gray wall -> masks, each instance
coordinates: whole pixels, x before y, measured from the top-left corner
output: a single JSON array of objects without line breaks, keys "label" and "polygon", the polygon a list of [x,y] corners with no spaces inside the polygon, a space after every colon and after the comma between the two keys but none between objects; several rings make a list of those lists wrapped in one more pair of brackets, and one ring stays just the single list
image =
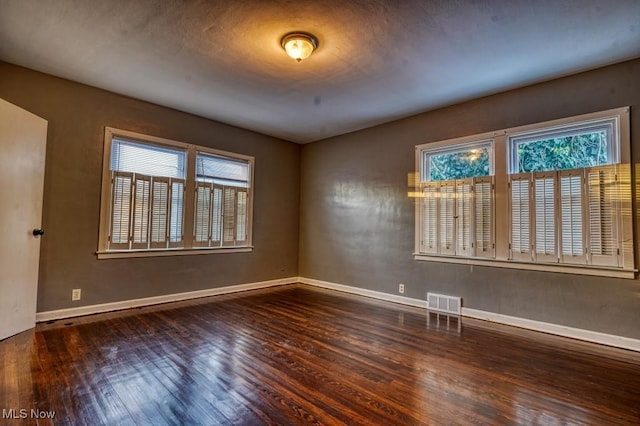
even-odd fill
[{"label": "gray wall", "polygon": [[[298,261],[299,179],[300,149],[298,145],[158,106],[0,62],[0,97],[49,120],[43,216],[43,226],[47,235],[42,239],[38,299],[38,311],[43,311],[204,289],[296,276]],[[104,126],[109,126],[248,155],[255,156],[254,242],[255,250],[249,253],[101,260],[96,259],[98,237]],[[71,303],[72,288],[82,288],[82,301]]]},{"label": "gray wall", "polygon": [[301,276],[395,294],[399,283],[406,283],[406,296],[424,300],[428,291],[462,296],[465,307],[640,339],[640,286],[638,281],[530,271],[416,261],[411,258],[414,245],[414,200],[408,197],[407,175],[414,171],[414,146],[420,144],[629,105],[631,106],[632,155],[636,165],[640,157],[640,60],[636,60],[472,101],[368,129],[303,146],[301,170],[301,214],[299,268]]}]

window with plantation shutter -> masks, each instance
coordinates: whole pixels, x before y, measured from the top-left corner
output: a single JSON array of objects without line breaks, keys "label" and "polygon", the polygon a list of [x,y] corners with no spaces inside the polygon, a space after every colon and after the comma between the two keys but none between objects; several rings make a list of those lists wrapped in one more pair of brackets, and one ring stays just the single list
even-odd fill
[{"label": "window with plantation shutter", "polygon": [[[199,246],[210,247],[233,247],[246,244],[249,236],[247,223],[248,219],[248,200],[249,164],[238,160],[199,152],[196,158],[196,178],[197,182],[196,213],[194,229],[195,241]],[[199,197],[200,192],[206,192],[206,196]]]},{"label": "window with plantation shutter", "polygon": [[182,150],[120,138],[113,138],[110,145],[109,167],[111,171],[111,196],[110,225],[107,249],[122,250],[143,250],[153,248],[166,248],[170,246],[170,235],[181,234],[182,222],[169,221],[169,213],[172,207],[182,210],[183,206],[175,206],[176,200],[170,200],[170,187],[174,180],[179,184],[183,184],[186,170],[186,153]]},{"label": "window with plantation shutter", "polygon": [[[494,237],[495,232],[493,220],[494,189],[492,176],[484,176],[492,170],[493,143],[489,138],[469,143],[465,143],[448,148],[418,151],[421,167],[420,200],[417,219],[419,234],[416,239],[418,253],[441,256],[481,257],[492,258],[495,252]],[[457,169],[449,166],[447,162],[453,162],[458,165]],[[433,180],[436,178],[445,178],[445,180]]]},{"label": "window with plantation shutter", "polygon": [[252,190],[251,180],[253,164],[253,157],[230,153],[110,128],[106,128],[100,237],[98,258],[127,257],[126,252],[164,255],[181,252],[197,253],[193,249],[217,249],[221,251],[247,250],[251,248]]},{"label": "window with plantation shutter", "polygon": [[636,279],[633,222],[629,107],[615,109],[424,144],[416,146],[416,175],[408,180],[416,190],[409,195],[416,198],[415,259],[418,260]]}]

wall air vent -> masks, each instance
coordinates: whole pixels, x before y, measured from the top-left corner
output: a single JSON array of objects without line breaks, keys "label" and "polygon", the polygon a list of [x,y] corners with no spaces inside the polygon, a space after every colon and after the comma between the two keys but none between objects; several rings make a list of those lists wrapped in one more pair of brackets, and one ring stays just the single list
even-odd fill
[{"label": "wall air vent", "polygon": [[443,312],[456,315],[461,315],[461,307],[462,301],[460,297],[449,296],[433,293],[427,293],[427,309],[439,312]]}]

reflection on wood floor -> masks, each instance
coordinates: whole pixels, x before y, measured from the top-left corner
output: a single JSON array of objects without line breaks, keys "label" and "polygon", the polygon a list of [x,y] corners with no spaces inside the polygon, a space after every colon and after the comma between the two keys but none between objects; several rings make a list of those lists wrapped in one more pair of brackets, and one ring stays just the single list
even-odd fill
[{"label": "reflection on wood floor", "polygon": [[[41,324],[36,329],[0,342],[0,409],[5,417],[28,409],[27,418],[18,422],[0,419],[0,424],[146,424],[151,425],[174,424],[360,424],[365,425],[442,424],[582,424],[605,425],[640,424],[640,354],[473,320],[427,314],[424,310],[303,286],[288,286],[277,289],[208,298]],[[56,412],[54,422],[30,418],[31,409]]]}]

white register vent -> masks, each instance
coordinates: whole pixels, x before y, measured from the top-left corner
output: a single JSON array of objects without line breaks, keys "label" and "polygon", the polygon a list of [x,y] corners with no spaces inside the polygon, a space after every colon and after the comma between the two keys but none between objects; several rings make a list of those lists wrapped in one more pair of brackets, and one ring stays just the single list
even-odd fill
[{"label": "white register vent", "polygon": [[427,309],[430,310],[458,315],[462,314],[461,313],[461,305],[462,301],[460,297],[457,297],[432,293],[428,292],[427,295]]}]

